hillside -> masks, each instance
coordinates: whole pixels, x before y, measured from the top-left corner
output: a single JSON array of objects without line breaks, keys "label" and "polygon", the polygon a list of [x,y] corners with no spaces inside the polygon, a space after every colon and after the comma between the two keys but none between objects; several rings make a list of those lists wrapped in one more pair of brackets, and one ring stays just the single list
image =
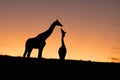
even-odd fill
[{"label": "hillside", "polygon": [[[74,77],[73,75],[77,76],[78,75],[79,77],[79,73],[87,72],[87,74],[91,73],[92,72],[120,72],[120,63],[111,63],[95,62],[88,61],[74,60],[69,60],[61,61],[58,59],[44,59],[40,60],[36,58],[28,58],[30,59],[26,58],[19,57],[5,56],[0,56],[0,71],[4,77],[5,75],[9,76],[10,76],[10,75],[22,78],[28,78],[26,79],[33,78],[59,78],[57,77],[61,78],[66,77],[64,78],[69,78]],[[60,74],[62,75],[59,75]]]}]

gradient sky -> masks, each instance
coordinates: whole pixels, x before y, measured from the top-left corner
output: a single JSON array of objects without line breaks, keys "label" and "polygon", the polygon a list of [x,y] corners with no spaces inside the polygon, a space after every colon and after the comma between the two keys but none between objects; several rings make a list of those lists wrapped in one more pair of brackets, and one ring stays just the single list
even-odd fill
[{"label": "gradient sky", "polygon": [[[108,62],[120,62],[120,0],[0,0],[0,49],[0,53],[1,55],[22,56],[24,51],[25,45],[25,43],[28,38],[37,36],[38,34],[47,30],[54,20],[58,19],[63,25],[63,29],[67,32],[65,38],[65,43],[67,48],[67,52],[66,59],[85,60],[97,61]],[[56,27],[54,31],[51,36],[46,40],[47,44],[44,49],[43,53],[43,57],[46,58],[59,58],[58,55],[58,50],[61,45],[61,36],[60,27]],[[36,51],[35,48],[31,54],[31,57],[37,57],[38,53],[36,48]]]}]

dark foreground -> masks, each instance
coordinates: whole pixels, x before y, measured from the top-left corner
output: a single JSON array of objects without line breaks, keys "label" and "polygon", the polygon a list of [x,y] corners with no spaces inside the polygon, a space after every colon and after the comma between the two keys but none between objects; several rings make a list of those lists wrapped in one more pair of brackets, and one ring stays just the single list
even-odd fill
[{"label": "dark foreground", "polygon": [[41,79],[54,80],[52,79],[56,80],[73,79],[77,78],[77,79],[82,77],[81,73],[82,74],[89,75],[89,74],[94,73],[96,74],[101,72],[103,73],[107,73],[120,72],[120,63],[109,63],[97,62],[85,61],[73,60],[69,60],[61,61],[57,59],[44,59],[40,60],[36,58],[30,58],[30,59],[19,57],[2,56],[0,56],[0,78],[8,78],[12,79],[13,78],[17,80],[18,79],[31,79],[36,80],[36,79],[40,80]]}]

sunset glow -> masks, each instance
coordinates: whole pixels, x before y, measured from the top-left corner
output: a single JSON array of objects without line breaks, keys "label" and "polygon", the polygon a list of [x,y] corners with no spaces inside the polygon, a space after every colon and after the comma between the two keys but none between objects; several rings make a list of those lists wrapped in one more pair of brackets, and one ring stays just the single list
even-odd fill
[{"label": "sunset glow", "polygon": [[[0,38],[1,36],[0,43],[0,55],[22,56],[24,51],[26,39],[34,37],[43,32],[47,30],[52,23],[57,19],[63,24],[62,30],[63,29],[67,32],[65,38],[65,42],[67,50],[67,52],[66,59],[83,60],[99,61],[106,62],[120,62],[120,0],[0,0]],[[54,31],[50,37],[48,38],[46,42],[47,44],[44,49],[43,53],[43,57],[46,58],[59,58],[58,54],[58,50],[61,45],[61,36],[62,36],[60,31],[61,27],[56,27]],[[38,51],[37,50],[33,50],[31,54],[31,57],[37,57],[38,53]]]}]

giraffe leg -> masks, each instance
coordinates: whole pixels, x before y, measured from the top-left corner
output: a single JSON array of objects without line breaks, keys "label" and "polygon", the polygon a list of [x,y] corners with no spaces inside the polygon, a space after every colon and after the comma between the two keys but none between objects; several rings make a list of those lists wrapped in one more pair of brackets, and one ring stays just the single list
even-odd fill
[{"label": "giraffe leg", "polygon": [[61,56],[61,60],[64,60],[64,56],[62,54]]},{"label": "giraffe leg", "polygon": [[43,49],[39,48],[38,57],[40,59],[42,59],[42,50]]},{"label": "giraffe leg", "polygon": [[60,56],[60,60],[65,60],[65,55],[67,54],[61,54]]},{"label": "giraffe leg", "polygon": [[23,55],[23,57],[26,57],[27,51],[26,47]]},{"label": "giraffe leg", "polygon": [[43,49],[46,44],[45,42],[39,49],[38,56],[39,59],[42,59],[42,53]]},{"label": "giraffe leg", "polygon": [[65,54],[63,54],[63,60],[65,60]]},{"label": "giraffe leg", "polygon": [[27,58],[29,58],[32,50],[32,48],[30,48],[27,55]]},{"label": "giraffe leg", "polygon": [[62,60],[65,60],[65,56],[64,55]]}]

